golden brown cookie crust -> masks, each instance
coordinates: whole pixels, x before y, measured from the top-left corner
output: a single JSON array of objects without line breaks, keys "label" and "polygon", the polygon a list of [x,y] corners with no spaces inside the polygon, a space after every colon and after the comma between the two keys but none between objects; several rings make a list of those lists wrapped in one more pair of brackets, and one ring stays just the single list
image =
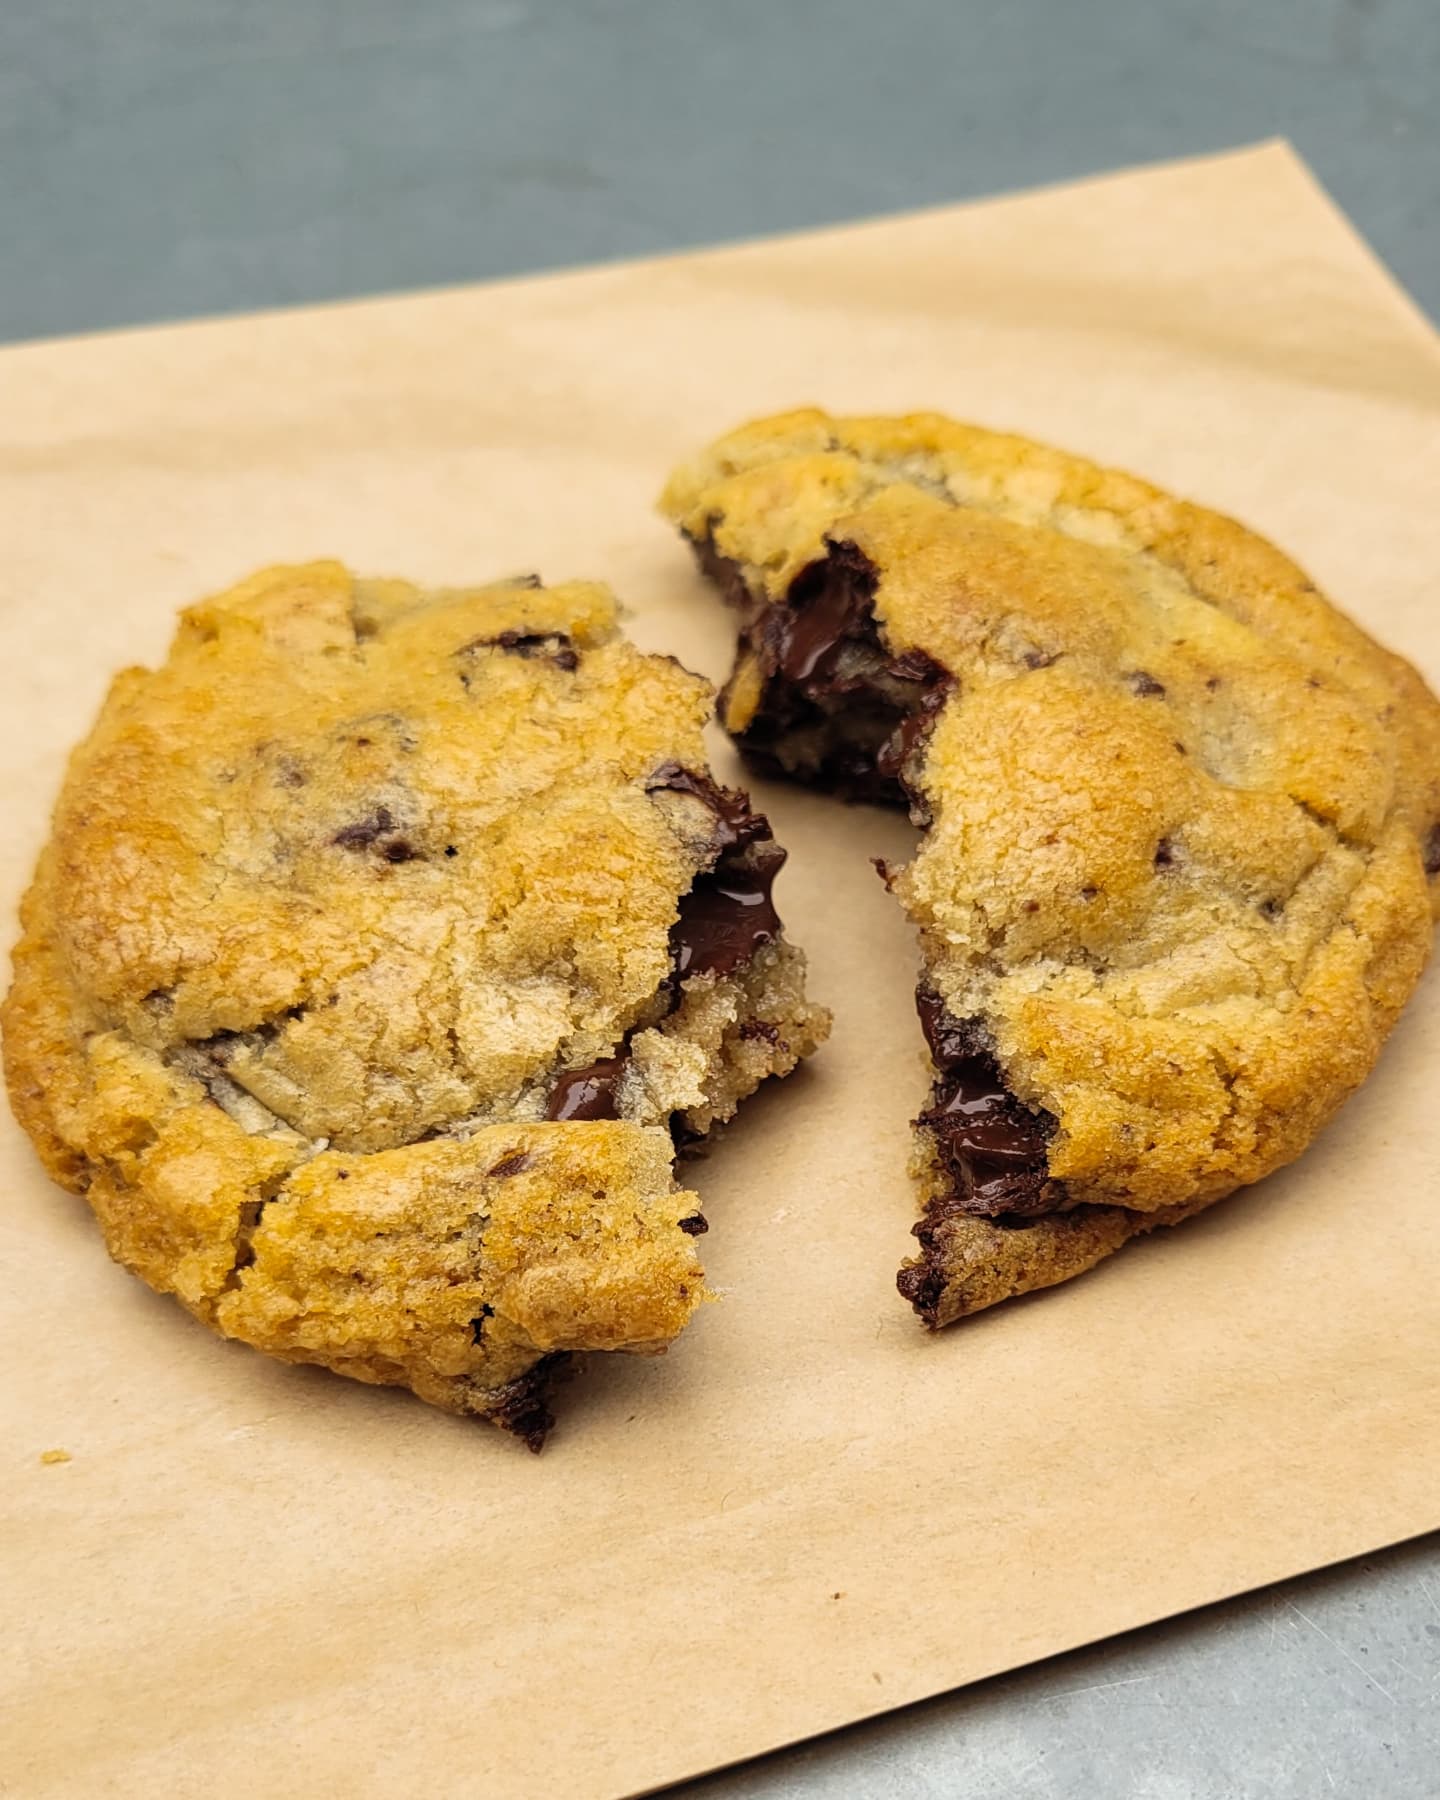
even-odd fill
[{"label": "golden brown cookie crust", "polygon": [[[1136,1233],[1184,1216],[1296,1157],[1369,1070],[1428,958],[1440,886],[1440,707],[1415,670],[1348,621],[1280,551],[1235,522],[1075,456],[936,416],[836,419],[812,409],[760,421],[724,438],[672,477],[662,503],[742,610],[742,647],[721,711],[736,738],[783,772],[877,798],[899,778],[927,829],[916,855],[889,883],[919,928],[926,983],[1044,1137],[1045,1183],[998,1226],[946,1160],[934,1128],[918,1132],[922,1253],[901,1284],[931,1324],[1077,1273]],[[842,628],[828,648],[821,620]]]},{"label": "golden brown cookie crust", "polygon": [[[268,570],[185,613],[167,663],[119,676],[93,731],[75,753],[30,895],[3,1020],[6,1074],[16,1112],[55,1179],[90,1199],[115,1257],[225,1335],[372,1382],[402,1384],[449,1410],[493,1417],[537,1444],[547,1426],[542,1377],[568,1351],[663,1349],[704,1297],[695,1199],[672,1179],[671,1121],[703,1134],[768,1074],[786,1072],[825,1037],[829,1017],[804,998],[802,955],[775,930],[679,978],[671,939],[719,856],[769,877],[778,858],[763,823],[709,782],[701,737],[710,689],[670,659],[642,656],[619,635],[614,598],[599,586],[520,583],[434,594],[322,564]],[[592,1102],[565,1122],[555,1096],[579,1083]],[[582,1082],[597,1064],[611,1070],[600,1105]]]}]

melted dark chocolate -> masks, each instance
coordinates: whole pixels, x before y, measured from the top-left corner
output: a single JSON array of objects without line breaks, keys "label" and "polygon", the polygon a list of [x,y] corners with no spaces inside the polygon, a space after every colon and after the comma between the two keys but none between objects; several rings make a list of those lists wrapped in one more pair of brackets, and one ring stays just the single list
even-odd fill
[{"label": "melted dark chocolate", "polygon": [[713,870],[696,878],[690,891],[679,901],[679,917],[671,929],[670,940],[674,973],[679,981],[699,974],[730,975],[747,963],[761,947],[775,940],[782,928],[772,897],[773,880],[786,859],[786,852],[771,841],[755,844],[743,857],[723,857]]},{"label": "melted dark chocolate", "polygon": [[618,1088],[629,1062],[628,1056],[623,1054],[562,1074],[549,1096],[545,1117],[552,1122],[610,1120],[618,1118]]},{"label": "melted dark chocolate", "polygon": [[[767,819],[753,812],[744,791],[723,788],[707,775],[672,762],[661,765],[647,784],[647,792],[666,790],[688,793],[702,800],[712,814],[717,858],[714,867],[696,877],[689,892],[679,899],[679,915],[670,932],[671,972],[666,983],[673,1004],[678,1004],[680,982],[693,975],[731,975],[780,934],[781,926],[771,895],[773,881],[785,859],[785,852],[772,841]],[[549,1096],[545,1117],[552,1122],[608,1120],[618,1118],[618,1090],[630,1059],[624,1045],[618,1054],[560,1076]]]},{"label": "melted dark chocolate", "polygon": [[646,785],[646,792],[667,791],[684,792],[699,798],[709,809],[714,817],[717,847],[722,853],[771,836],[769,824],[765,816],[752,813],[749,797],[743,790],[723,788],[707,774],[691,770],[676,762],[668,762],[658,767]]},{"label": "melted dark chocolate", "polygon": [[853,542],[843,541],[830,544],[825,557],[809,564],[796,575],[789,588],[786,607],[777,611],[773,627],[773,668],[783,679],[803,688],[810,683],[836,684],[838,655],[848,641],[868,646],[874,642],[873,602],[878,583],[878,569]]},{"label": "melted dark chocolate", "polygon": [[948,1011],[941,996],[932,989],[919,984],[915,992],[915,1003],[924,1036],[933,1061],[941,1073],[972,1060],[988,1059],[992,1054],[989,1039],[977,1021],[957,1018]]},{"label": "melted dark chocolate", "polygon": [[696,877],[689,892],[679,900],[679,915],[670,933],[673,977],[677,982],[699,974],[729,975],[745,965],[761,947],[777,938],[782,928],[772,897],[773,880],[785,861],[785,852],[773,842],[767,818],[752,811],[749,798],[742,790],[723,788],[709,776],[670,761],[657,769],[647,785],[647,793],[664,790],[688,793],[704,801],[714,820],[714,840],[719,854],[714,867]]},{"label": "melted dark chocolate", "polygon": [[929,1107],[915,1123],[930,1132],[940,1159],[953,1181],[953,1205],[972,1214],[1029,1216],[1056,1210],[1057,1192],[1048,1175],[1047,1146],[1057,1126],[1052,1114],[1026,1107],[1007,1087],[993,1054],[976,1022],[953,1018],[933,990],[917,989],[917,1011],[938,1072]]},{"label": "melted dark chocolate", "polygon": [[954,683],[946,669],[916,650],[893,657],[884,645],[873,610],[879,570],[853,541],[837,540],[795,576],[783,602],[773,603],[749,591],[741,572],[706,540],[694,545],[701,568],[745,615],[740,638],[740,661],[757,655],[764,678],[761,706],[737,740],[749,763],[768,774],[804,780],[848,799],[902,805],[907,799],[902,773]]},{"label": "melted dark chocolate", "polygon": [[929,669],[913,678],[925,683],[915,709],[903,715],[895,729],[878,750],[875,760],[876,771],[882,776],[902,782],[906,766],[928,735],[953,684],[941,666],[925,658]]}]

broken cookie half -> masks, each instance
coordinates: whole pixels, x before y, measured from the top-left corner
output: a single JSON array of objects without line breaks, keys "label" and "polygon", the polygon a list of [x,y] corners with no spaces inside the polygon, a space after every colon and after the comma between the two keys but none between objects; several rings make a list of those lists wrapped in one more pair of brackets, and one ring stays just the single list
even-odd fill
[{"label": "broken cookie half", "polygon": [[2,1027],[12,1103],[54,1177],[90,1200],[114,1257],[219,1331],[282,1358],[412,1390],[447,1410],[491,1418],[538,1448],[551,1422],[544,1390],[572,1351],[661,1351],[705,1298],[696,1198],[673,1182],[674,1142],[703,1137],[769,1074],[785,1075],[828,1034],[828,1015],[805,998],[803,954],[784,940],[771,889],[783,855],[744,796],[712,781],[701,743],[712,691],[670,659],[641,655],[619,635],[612,595],[588,583],[429,592],[321,564],[268,570],[185,613],[166,664],[119,676],[92,733],[74,755],[24,916]]},{"label": "broken cookie half", "polygon": [[722,719],[754,766],[860,799],[906,801],[924,833],[911,863],[882,871],[919,930],[924,969],[917,998],[932,1069],[932,1094],[916,1122],[920,1254],[901,1270],[899,1288],[931,1326],[1082,1272],[1138,1234],[1182,1219],[1297,1156],[1368,1072],[1427,960],[1440,892],[1440,707],[1417,673],[1338,612],[1288,558],[1236,523],[1071,455],[932,415],[848,420],[801,410],[729,434],[672,477],[662,503],[739,615],[739,654],[721,703]]}]

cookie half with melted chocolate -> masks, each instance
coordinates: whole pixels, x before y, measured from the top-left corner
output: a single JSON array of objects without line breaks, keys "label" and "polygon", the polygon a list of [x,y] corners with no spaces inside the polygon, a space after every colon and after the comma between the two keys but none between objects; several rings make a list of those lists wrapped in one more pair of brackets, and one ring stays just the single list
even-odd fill
[{"label": "cookie half with melted chocolate", "polygon": [[1413,668],[1372,641],[1275,548],[1232,521],[1061,451],[933,416],[845,419],[805,410],[758,422],[724,437],[673,476],[661,503],[738,616],[739,648],[720,711],[743,754],[759,768],[856,799],[906,806],[923,833],[912,861],[881,873],[918,928],[923,966],[918,1002],[931,1060],[932,1092],[914,1122],[920,1253],[901,1270],[899,1288],[931,1326],[1081,1272],[1134,1236],[1179,1220],[1298,1156],[1369,1070],[1428,958],[1440,889],[1440,706]]},{"label": "cookie half with melted chocolate", "polygon": [[497,1422],[537,1449],[550,1425],[547,1388],[573,1352],[663,1350],[705,1296],[697,1200],[674,1181],[675,1144],[704,1138],[767,1076],[786,1074],[826,1037],[829,1016],[805,997],[803,954],[785,940],[772,889],[784,855],[744,795],[712,780],[701,742],[712,690],[669,658],[643,656],[619,635],[614,598],[601,586],[526,582],[442,593],[359,579],[331,563],[269,570],[186,613],[166,664],[119,677],[91,734],[76,754],[29,897],[3,1020],[6,1072],[15,1109],[56,1179],[89,1199],[114,1257],[226,1336]]}]

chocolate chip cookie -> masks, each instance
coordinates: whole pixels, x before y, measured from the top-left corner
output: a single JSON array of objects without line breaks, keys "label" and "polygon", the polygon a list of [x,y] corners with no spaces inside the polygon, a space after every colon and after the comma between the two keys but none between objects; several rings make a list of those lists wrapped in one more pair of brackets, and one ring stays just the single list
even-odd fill
[{"label": "chocolate chip cookie", "polygon": [[1440,890],[1440,707],[1416,672],[1340,614],[1281,552],[1234,522],[1075,456],[938,417],[839,419],[804,410],[739,429],[673,475],[662,503],[740,616],[739,657],[722,699],[722,719],[755,766],[863,799],[907,801],[924,834],[912,862],[882,873],[918,928],[924,969],[917,997],[934,1081],[915,1128],[921,1253],[900,1272],[899,1288],[931,1326],[1082,1272],[1135,1235],[1180,1220],[1297,1156],[1368,1072],[1427,960]]},{"label": "chocolate chip cookie", "polygon": [[413,1390],[439,1407],[492,1419],[538,1447],[548,1427],[545,1384],[571,1351],[663,1349],[706,1295],[695,1242],[706,1223],[672,1177],[673,1139],[702,1137],[767,1076],[787,1073],[827,1035],[829,1017],[805,998],[803,954],[784,939],[771,892],[783,855],[743,794],[715,785],[701,747],[712,691],[671,659],[641,655],[619,635],[614,598],[602,586],[527,582],[434,593],[320,564],[268,570],[185,613],[166,664],[120,675],[90,736],[75,753],[30,895],[3,1020],[6,1073],[16,1111],[54,1177],[89,1199],[114,1257],[220,1332],[283,1358]]}]

